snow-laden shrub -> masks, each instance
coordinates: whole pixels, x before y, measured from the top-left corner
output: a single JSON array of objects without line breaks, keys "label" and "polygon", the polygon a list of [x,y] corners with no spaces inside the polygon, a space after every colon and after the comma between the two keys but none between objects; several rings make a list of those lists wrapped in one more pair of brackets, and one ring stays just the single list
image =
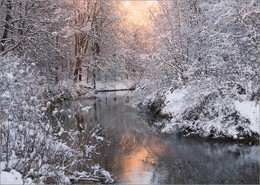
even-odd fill
[{"label": "snow-laden shrub", "polygon": [[64,95],[52,93],[62,91],[61,89],[49,88],[45,78],[40,75],[35,64],[24,59],[10,55],[0,57],[1,64],[0,69],[0,127],[1,141],[0,150],[1,160],[0,162],[1,166],[0,171],[1,175],[6,171],[16,170],[21,173],[23,179],[31,178],[37,183],[43,182],[48,183],[54,183],[65,184],[70,183],[68,175],[73,173],[78,167],[79,163],[84,165],[84,169],[89,169],[89,176],[91,176],[91,169],[88,165],[89,157],[79,150],[73,149],[60,141],[54,134],[55,130],[48,118],[45,114],[48,106],[50,105],[50,101],[55,101],[55,98]]},{"label": "snow-laden shrub", "polygon": [[44,91],[46,91],[47,87],[44,77],[40,76],[33,62],[30,63],[22,58],[10,55],[1,57],[0,76],[0,81],[1,115],[0,119],[1,123],[1,161],[3,169],[4,170],[16,169],[17,171],[21,172],[24,177],[31,175],[29,171],[35,171],[33,177],[40,177],[39,172],[43,164],[50,160],[54,159],[58,152],[52,153],[51,149],[61,150],[65,150],[71,153],[67,146],[66,148],[58,146],[60,143],[51,136],[52,129],[47,119],[44,114],[45,110],[46,110],[45,101],[42,96]]},{"label": "snow-laden shrub", "polygon": [[197,134],[204,137],[212,137],[216,138],[221,137],[226,137],[234,139],[245,139],[256,136],[259,137],[259,105],[256,100],[252,100],[251,94],[246,92],[241,93],[241,89],[236,86],[219,88],[219,86],[203,85],[198,86],[198,85],[190,84],[185,87],[177,89],[174,88],[170,88],[156,92],[149,96],[143,103],[151,112],[161,119],[162,118],[166,118],[171,121],[165,121],[164,124],[155,124],[160,126],[161,131],[165,133],[170,133],[176,130],[180,130],[184,131],[188,134]]}]

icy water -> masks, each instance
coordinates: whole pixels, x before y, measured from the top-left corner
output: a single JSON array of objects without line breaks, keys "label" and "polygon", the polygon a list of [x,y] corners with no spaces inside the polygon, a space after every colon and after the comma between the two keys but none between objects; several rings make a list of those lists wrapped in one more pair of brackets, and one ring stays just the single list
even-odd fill
[{"label": "icy water", "polygon": [[[135,110],[125,104],[129,101],[127,94],[113,93],[99,93],[97,99],[92,101],[92,107],[84,109],[90,102],[84,99],[64,104],[61,108],[66,115],[66,110],[77,112],[73,114],[79,121],[75,124],[66,124],[70,127],[75,127],[87,134],[88,128],[92,127],[99,124],[102,129],[100,140],[104,138],[109,140],[98,149],[99,156],[94,160],[116,177],[118,183],[127,184],[183,184],[187,183],[204,184],[208,183],[221,184],[243,184],[248,183],[255,184],[259,184],[259,166],[260,146],[246,146],[241,144],[223,143],[200,138],[195,138],[185,137],[178,134],[174,134],[170,136],[159,136],[155,130],[149,126]],[[80,103],[84,110],[77,108]],[[79,142],[84,142],[84,139],[79,138]]]}]

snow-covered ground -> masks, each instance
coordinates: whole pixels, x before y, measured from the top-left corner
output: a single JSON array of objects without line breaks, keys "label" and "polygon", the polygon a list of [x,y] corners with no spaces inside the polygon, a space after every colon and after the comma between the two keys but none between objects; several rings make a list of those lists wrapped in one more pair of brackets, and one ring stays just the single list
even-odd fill
[{"label": "snow-covered ground", "polygon": [[0,184],[3,185],[32,185],[34,184],[31,178],[26,178],[25,181],[22,177],[22,174],[18,172],[15,170],[11,170],[10,172],[4,171],[0,171]]},{"label": "snow-covered ground", "polygon": [[260,132],[260,118],[259,120],[260,108],[259,103],[254,102],[256,101],[251,101],[245,100],[247,101],[241,101],[243,102],[238,101],[234,101],[235,108],[241,115],[242,116],[250,121],[249,128],[251,131],[259,134]]},{"label": "snow-covered ground", "polygon": [[164,90],[158,91],[150,95],[143,103],[154,113],[161,118],[166,118],[170,121],[160,121],[156,123],[157,127],[164,133],[171,133],[177,130],[184,130],[190,134],[197,134],[204,137],[211,136],[215,138],[222,137],[227,137],[235,139],[242,139],[253,136],[259,137],[260,132],[259,129],[259,112],[260,108],[258,103],[256,101],[252,101],[245,94],[243,95],[237,94],[233,96],[230,94],[226,94],[213,88],[206,89],[199,91],[194,90],[194,86],[187,86],[180,89],[171,88]]},{"label": "snow-covered ground", "polygon": [[122,82],[109,82],[105,83],[97,82],[97,90],[116,90],[125,89],[129,89],[134,87],[134,82],[130,81],[124,81]]}]

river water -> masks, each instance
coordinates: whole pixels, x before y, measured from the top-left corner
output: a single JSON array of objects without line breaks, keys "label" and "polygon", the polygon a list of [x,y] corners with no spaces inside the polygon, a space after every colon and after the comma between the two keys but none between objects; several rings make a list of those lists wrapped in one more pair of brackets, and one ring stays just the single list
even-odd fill
[{"label": "river water", "polygon": [[[161,136],[132,108],[127,105],[129,98],[127,93],[100,93],[96,100],[89,101],[88,99],[84,99],[65,103],[59,107],[59,111],[63,112],[57,120],[62,120],[63,127],[67,130],[74,127],[85,134],[90,134],[87,132],[98,124],[101,129],[101,136],[97,139],[109,141],[103,143],[98,150],[99,155],[94,158],[95,162],[111,173],[116,178],[118,183],[143,184],[183,184],[187,183],[200,184],[212,183],[217,184],[242,184],[246,183],[259,184],[259,166],[260,146],[248,146],[240,144],[218,142],[203,138],[185,137],[180,134],[173,134],[169,136]],[[69,124],[70,120],[68,114],[74,115],[77,121]],[[77,141],[84,143],[87,137],[79,137]],[[92,105],[90,109],[86,106]],[[69,144],[74,145],[75,141]]]}]

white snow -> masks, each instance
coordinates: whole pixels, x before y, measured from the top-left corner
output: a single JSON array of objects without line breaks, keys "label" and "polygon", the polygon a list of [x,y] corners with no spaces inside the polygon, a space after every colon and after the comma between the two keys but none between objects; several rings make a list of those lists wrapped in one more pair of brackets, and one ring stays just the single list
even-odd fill
[{"label": "white snow", "polygon": [[11,73],[6,73],[6,76],[9,80],[13,80],[14,78],[13,74]]},{"label": "white snow", "polygon": [[[219,95],[212,99],[207,104],[203,105],[203,112],[201,112],[196,121],[187,119],[182,116],[186,115],[188,111],[197,111],[200,107],[205,97],[212,94],[206,89],[197,92],[190,87],[186,87],[182,89],[177,89],[173,91],[170,89],[162,92],[165,96],[164,106],[161,111],[162,114],[166,114],[172,117],[170,121],[165,124],[161,131],[163,133],[171,133],[179,129],[186,128],[190,128],[192,129],[191,133],[195,133],[200,135],[204,137],[207,137],[213,134],[213,137],[220,137],[227,136],[232,138],[237,139],[241,133],[239,130],[239,126],[243,128],[243,134],[247,134],[254,133],[260,134],[260,124],[259,113],[260,109],[259,105],[254,101],[248,101],[246,95],[243,96],[239,95],[240,101],[234,99],[227,96],[223,96]],[[226,120],[228,115],[236,111],[239,113],[241,118],[249,119],[249,124],[244,123],[244,121],[240,120],[236,124],[232,118]],[[151,102],[155,101],[157,95],[157,92],[148,97]]]},{"label": "white snow", "polygon": [[260,134],[260,130],[259,132],[260,127],[260,123],[259,114],[260,108],[259,104],[258,104],[254,101],[245,101],[239,102],[241,101],[235,101],[234,103],[237,110],[243,117],[247,118],[250,122],[250,123],[249,127],[252,132]]},{"label": "white snow", "polygon": [[64,133],[64,128],[61,127],[59,133],[58,131],[57,135],[60,136]]},{"label": "white snow", "polygon": [[49,100],[47,103],[46,103],[47,108],[48,107],[52,104]]},{"label": "white snow", "polygon": [[7,162],[6,161],[2,161],[1,163],[0,161],[0,171],[5,168],[5,167],[7,164]]},{"label": "white snow", "polygon": [[22,175],[18,172],[15,170],[11,170],[10,172],[2,171],[0,173],[0,184],[2,185],[6,184],[7,185],[7,184],[9,185],[13,184],[12,185],[20,184],[22,185],[23,183]]},{"label": "white snow", "polygon": [[92,137],[96,138],[96,140],[104,141],[103,140],[105,139],[101,136],[96,135],[96,133],[94,133],[93,132]]},{"label": "white snow", "polygon": [[11,95],[9,91],[5,91],[1,96],[3,98],[11,98]]},{"label": "white snow", "polygon": [[166,94],[166,106],[162,109],[162,113],[170,114],[174,117],[181,113],[185,104],[185,103],[183,99],[187,93],[187,89],[176,89],[172,94],[169,90]]},{"label": "white snow", "polygon": [[110,183],[114,182],[112,181],[110,173],[102,168],[101,168],[99,164],[98,164],[96,165],[95,165],[91,167],[94,171],[94,175],[96,175],[97,172],[101,173],[105,179],[105,183]]},{"label": "white snow", "polygon": [[57,108],[55,108],[52,113],[52,115],[54,115],[58,113],[59,112]]},{"label": "white snow", "polygon": [[0,184],[3,185],[34,185],[33,180],[30,178],[23,179],[22,174],[13,169],[9,172],[5,171],[0,171]]},{"label": "white snow", "polygon": [[121,82],[109,82],[103,83],[97,82],[97,89],[100,90],[111,90],[124,89],[128,89],[134,86],[134,82],[130,81],[125,81]]},{"label": "white snow", "polygon": [[104,137],[101,136],[97,136],[96,139],[102,141],[104,140]]},{"label": "white snow", "polygon": [[81,109],[83,111],[87,111],[88,112],[92,107],[93,106],[88,106]]},{"label": "white snow", "polygon": [[54,36],[56,36],[60,33],[56,32],[52,32],[53,37]]},{"label": "white snow", "polygon": [[86,156],[89,156],[87,157],[91,156],[91,154],[96,148],[96,146],[92,145],[87,145],[86,148],[85,152],[86,150]]},{"label": "white snow", "polygon": [[174,122],[164,125],[166,126],[160,131],[163,133],[170,133],[174,131],[174,127],[176,126],[176,123],[172,123]]}]

